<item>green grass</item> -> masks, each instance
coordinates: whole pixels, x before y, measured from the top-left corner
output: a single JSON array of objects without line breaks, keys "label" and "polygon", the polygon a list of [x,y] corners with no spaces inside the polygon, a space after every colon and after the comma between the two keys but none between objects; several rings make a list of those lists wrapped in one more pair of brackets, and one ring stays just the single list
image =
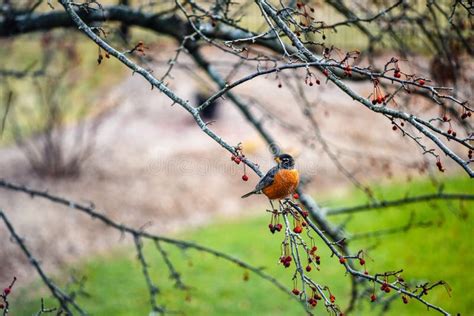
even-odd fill
[{"label": "green grass", "polygon": [[[454,314],[468,315],[474,308],[471,290],[474,286],[474,278],[471,273],[474,256],[472,252],[473,222],[471,214],[473,203],[443,202],[430,206],[423,204],[415,204],[406,207],[359,213],[349,222],[348,229],[353,233],[369,231],[406,224],[411,211],[415,211],[417,220],[432,220],[440,225],[428,228],[416,228],[406,232],[377,239],[365,239],[352,243],[352,249],[356,250],[374,246],[369,252],[371,259],[367,263],[369,270],[380,272],[404,268],[403,276],[408,280],[429,281],[446,280],[452,288],[451,299],[443,288],[438,288],[429,293],[427,299]],[[169,246],[165,246],[185,282],[192,287],[189,291],[180,291],[174,288],[163,262],[152,244],[146,244],[145,251],[154,279],[160,286],[159,303],[164,303],[169,309],[183,311],[185,315],[304,315],[301,306],[286,294],[252,274],[247,282],[243,280],[244,270],[210,255],[189,251],[184,252]],[[80,299],[81,304],[93,315],[147,315],[149,311],[149,299],[140,267],[133,248],[125,247],[105,255],[92,258],[74,267],[74,274],[88,276],[85,288],[91,297]],[[218,220],[210,226],[179,235],[178,237],[198,242],[238,257],[256,266],[264,266],[266,271],[291,288],[292,269],[286,269],[277,264],[283,234],[270,235],[267,228],[268,215],[256,218],[231,221]],[[342,267],[335,258],[330,258],[327,251],[323,250],[321,270],[311,272],[312,277],[318,282],[329,285],[339,303],[345,307],[350,288],[349,277],[345,276]],[[38,310],[39,298],[48,294],[37,284],[31,287],[15,292],[12,311],[16,315],[29,315]],[[408,189],[411,194],[434,191],[429,182],[415,182],[407,186],[395,185],[376,188],[377,194],[390,198],[403,196]],[[424,306],[414,301],[405,306],[397,297],[387,315],[436,315],[436,312],[428,312]],[[453,178],[446,182],[445,192],[473,192],[471,179]],[[327,204],[354,204],[365,201],[362,195],[355,193],[343,198],[333,199]],[[378,315],[379,309],[373,309],[374,304],[364,303],[354,315]],[[326,315],[321,305],[315,309],[317,315]],[[332,220],[339,221],[346,220],[342,215]],[[64,278],[58,277],[59,283],[64,286]],[[319,249],[325,249],[322,243],[318,242]],[[54,304],[54,300],[48,299],[48,304]]]}]

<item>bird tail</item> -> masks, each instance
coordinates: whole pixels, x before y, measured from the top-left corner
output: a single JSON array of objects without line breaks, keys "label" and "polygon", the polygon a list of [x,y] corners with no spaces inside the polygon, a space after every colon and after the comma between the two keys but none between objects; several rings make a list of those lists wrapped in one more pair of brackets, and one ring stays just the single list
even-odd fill
[{"label": "bird tail", "polygon": [[252,191],[248,193],[243,195],[243,196],[240,197],[242,198],[246,198],[250,196],[251,195],[255,194],[256,192],[257,191]]}]

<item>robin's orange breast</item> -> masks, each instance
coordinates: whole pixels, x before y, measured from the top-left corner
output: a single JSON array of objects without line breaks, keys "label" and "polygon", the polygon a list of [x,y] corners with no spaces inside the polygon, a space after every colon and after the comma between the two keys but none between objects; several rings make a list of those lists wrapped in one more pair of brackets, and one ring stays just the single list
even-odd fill
[{"label": "robin's orange breast", "polygon": [[262,191],[268,198],[273,200],[276,199],[282,199],[295,192],[299,182],[299,175],[298,171],[294,169],[290,170],[286,169],[281,169],[275,174],[273,183],[269,186],[263,189]]}]

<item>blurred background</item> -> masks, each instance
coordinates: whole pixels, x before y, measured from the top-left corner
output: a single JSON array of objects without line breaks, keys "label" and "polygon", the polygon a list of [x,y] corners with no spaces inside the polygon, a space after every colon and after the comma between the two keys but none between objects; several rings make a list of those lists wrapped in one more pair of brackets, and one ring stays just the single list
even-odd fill
[{"label": "blurred background", "polygon": [[[264,269],[291,289],[291,272],[278,264],[282,236],[268,232],[268,202],[263,196],[255,196],[244,200],[239,197],[254,188],[259,176],[230,161],[230,155],[201,131],[190,115],[114,59],[105,57],[91,41],[70,29],[51,30],[0,38],[0,117],[4,118],[0,142],[0,178],[88,204],[118,222],[134,227],[145,227],[148,232],[194,241],[223,251]],[[241,143],[245,155],[265,171],[273,166],[272,152],[276,146],[296,157],[297,167],[305,177],[306,189],[323,208],[356,205],[370,201],[402,198],[411,195],[438,192],[474,194],[472,182],[459,166],[443,159],[446,172],[440,173],[415,142],[393,131],[390,121],[356,103],[336,87],[323,81],[321,85],[297,87],[293,82],[304,82],[305,70],[259,77],[235,89],[278,142],[269,146],[236,107],[226,98],[221,99],[204,115],[211,129],[233,146]],[[9,217],[41,264],[59,283],[77,291],[79,301],[93,315],[144,315],[149,313],[149,299],[132,241],[81,213],[40,199],[2,189],[0,193],[0,207]],[[370,272],[404,269],[404,278],[419,282],[446,280],[452,292],[439,288],[426,297],[433,303],[444,307],[452,314],[469,315],[474,309],[474,301],[469,289],[474,286],[471,270],[473,239],[472,202],[455,200],[413,204],[347,215],[327,216],[336,225],[344,225],[354,251],[367,249]],[[305,313],[298,303],[251,274],[210,255],[165,246],[188,288],[184,291],[176,290],[163,261],[151,244],[145,244],[151,270],[161,289],[158,301],[187,315],[292,315]],[[404,44],[392,43],[392,37],[382,38],[375,47],[361,29],[346,27],[324,31],[327,46],[335,45],[341,52],[361,50],[360,65],[372,64],[382,67],[392,57],[397,55],[402,71],[420,73],[442,84],[455,85],[457,95],[468,100],[472,95],[472,56],[462,50],[456,58],[462,66],[454,82],[445,68],[435,69],[444,59],[413,26],[396,29]],[[18,277],[11,303],[11,315],[30,315],[38,311],[41,297],[54,306],[53,300],[24,255],[2,227],[0,231],[0,285],[8,285],[13,275]],[[118,23],[106,23],[107,40],[125,49],[141,41],[146,45],[145,54],[135,57],[159,78],[166,73],[179,45],[172,38],[139,28],[122,28]],[[194,104],[203,103],[217,88],[186,54],[182,54],[165,83],[178,95]],[[342,306],[348,304],[350,280],[341,267],[330,260],[329,252],[322,250],[322,271],[314,271],[313,277],[323,284],[329,284]],[[353,315],[416,315],[435,314],[414,301],[405,306],[399,298],[387,299],[386,304],[370,305],[368,294]],[[202,51],[231,82],[250,73],[252,68],[236,67],[240,58],[207,44]],[[329,2],[313,1],[315,19],[331,24],[348,19]],[[412,95],[397,102],[426,116],[440,112],[423,96]],[[256,6],[239,1],[245,13],[239,24],[252,30],[260,30],[262,18]],[[391,1],[356,1],[347,4],[354,13],[377,12]],[[298,96],[304,96],[318,121],[316,127],[306,120],[298,104]],[[158,12],[174,7],[174,2],[163,2],[153,5],[138,1],[125,1],[126,5],[147,7]],[[365,81],[351,81],[351,87],[365,97],[373,92],[373,83]],[[466,25],[468,39],[472,39],[472,16],[461,19]],[[35,11],[39,14],[53,10],[41,0]],[[409,1],[414,9],[425,10],[426,1]],[[24,9],[34,2],[2,3]],[[453,127],[469,131],[470,127],[453,121]],[[368,23],[368,31],[379,31],[382,26]],[[116,5],[115,1],[100,1],[104,5]],[[444,32],[449,26],[445,20],[440,28]],[[248,182],[241,180],[244,172],[249,176]],[[54,11],[63,9],[53,1]]]}]

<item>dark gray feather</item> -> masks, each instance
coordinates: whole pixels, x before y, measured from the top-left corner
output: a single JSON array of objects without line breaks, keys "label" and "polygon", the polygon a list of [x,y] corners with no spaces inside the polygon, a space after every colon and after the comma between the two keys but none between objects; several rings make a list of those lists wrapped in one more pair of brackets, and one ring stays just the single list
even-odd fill
[{"label": "dark gray feather", "polygon": [[266,175],[262,178],[261,179],[256,186],[254,191],[258,192],[265,188],[269,186],[273,183],[275,175],[279,169],[279,167],[277,166],[275,166],[269,170]]}]

